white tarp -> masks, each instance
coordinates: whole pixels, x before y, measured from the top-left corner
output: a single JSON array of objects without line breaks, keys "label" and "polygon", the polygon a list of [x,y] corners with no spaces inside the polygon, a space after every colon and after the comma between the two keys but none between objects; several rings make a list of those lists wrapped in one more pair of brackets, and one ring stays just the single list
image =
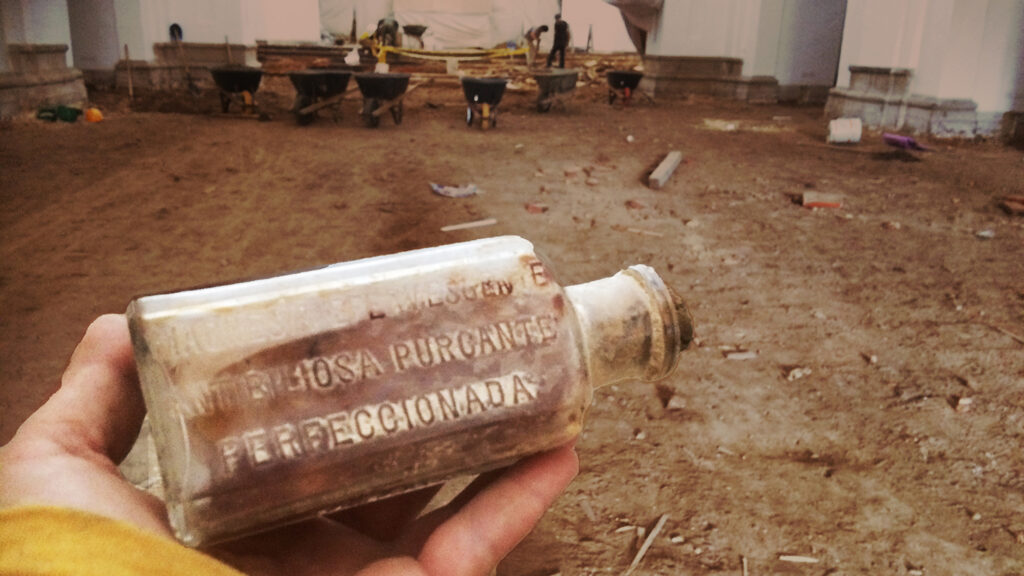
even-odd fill
[{"label": "white tarp", "polygon": [[620,9],[629,36],[640,53],[645,54],[647,34],[656,28],[663,6],[664,0],[605,0],[605,2]]},{"label": "white tarp", "polygon": [[540,24],[552,25],[554,15],[558,10],[558,0],[390,0],[382,1],[360,0],[320,0],[321,25],[325,31],[337,36],[347,36],[351,30],[353,9],[356,15],[359,34],[375,29],[380,19],[393,14],[400,25],[417,24],[429,27],[423,39],[427,49],[445,49],[479,47],[488,48],[511,41],[516,42],[525,30]]}]

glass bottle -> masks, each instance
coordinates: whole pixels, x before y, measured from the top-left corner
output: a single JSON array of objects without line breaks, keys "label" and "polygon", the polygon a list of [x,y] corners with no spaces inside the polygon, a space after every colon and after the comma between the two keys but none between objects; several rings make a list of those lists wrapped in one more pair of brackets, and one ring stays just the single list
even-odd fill
[{"label": "glass bottle", "polygon": [[670,374],[693,335],[690,314],[650,267],[634,266],[606,279],[564,288],[557,284],[528,241],[511,235],[354,261],[285,276],[135,299],[126,312],[157,451],[169,515],[178,539],[191,546],[204,545],[427,486],[458,475],[498,468],[531,454],[565,444],[579,433],[594,387],[626,379],[657,380]]}]

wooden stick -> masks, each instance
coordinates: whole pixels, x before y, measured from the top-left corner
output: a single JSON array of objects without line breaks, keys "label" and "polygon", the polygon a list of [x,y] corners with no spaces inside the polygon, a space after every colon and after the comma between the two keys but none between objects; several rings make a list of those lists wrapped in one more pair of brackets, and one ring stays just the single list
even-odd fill
[{"label": "wooden stick", "polygon": [[125,44],[124,47],[126,63],[127,63],[128,84],[129,96],[131,101],[135,100],[134,99],[133,82],[133,76],[132,67],[129,50],[128,44]]},{"label": "wooden stick", "polygon": [[665,524],[668,518],[669,514],[664,514],[659,519],[654,527],[649,534],[634,558],[630,566],[623,574],[623,576],[628,576],[637,568],[655,539]]},{"label": "wooden stick", "polygon": [[358,86],[354,86],[349,88],[343,93],[331,97],[320,101],[305,107],[299,110],[297,114],[302,115],[310,114],[324,108],[340,103],[350,93],[358,90]]},{"label": "wooden stick", "polygon": [[1024,337],[1021,336],[999,326],[989,323],[984,323],[988,326],[1006,335],[1021,344],[1024,344]]},{"label": "wooden stick", "polygon": [[401,95],[394,99],[390,100],[383,104],[372,113],[373,116],[379,117],[401,102],[408,94],[423,84],[422,82],[411,86]]},{"label": "wooden stick", "polygon": [[493,218],[488,218],[486,219],[445,226],[441,228],[441,231],[446,232],[478,227],[488,226],[496,224],[497,220]]}]

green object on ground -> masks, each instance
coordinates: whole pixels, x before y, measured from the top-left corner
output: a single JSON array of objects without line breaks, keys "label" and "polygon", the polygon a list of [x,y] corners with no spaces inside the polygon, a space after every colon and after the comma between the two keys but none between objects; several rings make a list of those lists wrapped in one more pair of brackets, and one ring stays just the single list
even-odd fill
[{"label": "green object on ground", "polygon": [[58,120],[71,123],[75,122],[83,112],[81,109],[74,108],[61,105],[54,108],[41,108],[37,113],[37,118],[43,120],[54,122]]}]

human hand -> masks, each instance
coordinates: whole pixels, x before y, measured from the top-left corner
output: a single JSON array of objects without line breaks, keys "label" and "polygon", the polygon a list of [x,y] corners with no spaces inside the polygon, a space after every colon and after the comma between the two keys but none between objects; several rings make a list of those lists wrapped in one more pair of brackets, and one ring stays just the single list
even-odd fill
[{"label": "human hand", "polygon": [[[242,539],[206,550],[210,554],[250,574],[328,574],[485,575],[529,532],[578,471],[578,459],[570,446],[526,459],[505,470],[482,475],[448,505],[418,517],[437,489],[428,489]],[[63,376],[60,389],[22,425],[10,443],[0,449],[0,508],[30,505],[48,505],[83,510],[126,522],[166,538],[173,538],[163,502],[126,482],[117,467],[136,439],[145,413],[125,318],[119,315],[107,315],[95,320],[76,349]]]}]

